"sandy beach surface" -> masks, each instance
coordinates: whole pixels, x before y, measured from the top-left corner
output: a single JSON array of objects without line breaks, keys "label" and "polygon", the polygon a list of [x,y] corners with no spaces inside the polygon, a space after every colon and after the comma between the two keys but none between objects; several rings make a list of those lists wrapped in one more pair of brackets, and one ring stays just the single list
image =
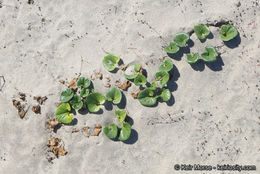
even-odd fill
[{"label": "sandy beach surface", "polygon": [[[259,0],[136,0],[51,0],[47,1],[29,0],[0,0],[0,127],[0,174],[31,174],[122,173],[137,174],[203,173],[199,171],[178,171],[173,167],[177,164],[195,164],[216,166],[226,164],[255,165],[258,170],[237,172],[212,170],[204,173],[232,173],[255,174],[260,172],[260,56],[260,4]],[[100,72],[104,75],[102,80],[96,78],[93,82],[95,90],[104,94],[108,91],[106,77],[110,78],[113,87],[116,80],[124,82],[123,72],[111,73],[102,66],[102,59],[108,52],[118,55],[126,65],[132,62],[139,62],[146,71],[148,81],[153,80],[157,69],[162,60],[168,57],[163,48],[172,40],[176,32],[190,32],[194,25],[201,23],[208,24],[225,20],[230,21],[237,27],[239,34],[230,44],[224,44],[220,37],[219,28],[211,25],[212,36],[202,43],[197,38],[195,34],[191,35],[190,45],[177,56],[171,59],[174,64],[174,75],[169,84],[173,97],[169,103],[160,103],[155,107],[144,107],[130,95],[139,89],[133,84],[124,94],[124,101],[120,107],[126,109],[133,129],[130,139],[125,143],[108,139],[102,131],[98,136],[88,136],[81,130],[85,126],[93,128],[96,123],[103,127],[113,121],[115,106],[102,106],[102,112],[98,114],[86,113],[76,113],[74,125],[62,125],[55,133],[45,126],[48,118],[54,118],[60,94],[71,80],[79,75],[90,78],[96,72]],[[215,63],[207,64],[201,62],[193,66],[187,64],[185,54],[189,52],[202,51],[206,45],[215,45],[220,55]],[[67,155],[51,160],[46,143],[52,137],[62,138]],[[19,92],[25,93],[26,99],[22,102],[28,110],[22,120],[12,102],[13,98],[19,100]],[[41,114],[34,113],[31,108],[38,104],[33,96],[44,96],[48,98],[41,106]],[[76,127],[80,132],[71,133]]]}]

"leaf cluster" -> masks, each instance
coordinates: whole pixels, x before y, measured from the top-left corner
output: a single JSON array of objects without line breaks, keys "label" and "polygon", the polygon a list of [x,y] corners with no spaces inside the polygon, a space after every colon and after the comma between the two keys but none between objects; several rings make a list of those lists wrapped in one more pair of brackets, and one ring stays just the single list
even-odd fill
[{"label": "leaf cluster", "polygon": [[216,51],[215,47],[211,46],[206,46],[204,51],[199,57],[199,53],[190,54],[186,54],[186,58],[188,63],[192,64],[197,62],[197,61],[201,59],[202,60],[206,62],[211,62],[216,61],[216,59],[218,55],[217,51]]},{"label": "leaf cluster", "polygon": [[170,42],[169,45],[164,48],[164,49],[167,53],[172,54],[177,53],[180,49],[180,47],[186,47],[187,45],[187,43],[190,38],[188,34],[183,32],[180,32],[176,34],[175,35],[173,39],[174,42]]},{"label": "leaf cluster", "polygon": [[[64,123],[70,123],[72,120],[72,114],[70,113],[71,109],[78,110],[82,108],[86,102],[87,97],[93,93],[94,93],[94,90],[90,91],[90,87],[91,83],[90,79],[83,77],[81,77],[77,79],[77,84],[76,82],[77,88],[74,90],[68,87],[66,90],[62,91],[60,97],[60,101],[63,103],[57,108],[56,113],[56,117],[59,122]],[[61,118],[61,113],[63,114]]]},{"label": "leaf cluster", "polygon": [[[171,60],[169,59],[165,59],[159,67],[159,71],[155,74],[155,77],[156,81],[151,83],[151,85],[146,88],[139,93],[137,97],[137,98],[142,105],[147,106],[154,106],[157,104],[158,100],[159,99],[160,99],[165,102],[169,101],[171,97],[171,93],[169,89],[166,88],[166,85],[170,78],[170,74],[169,73],[172,69],[173,68],[173,64]],[[156,83],[159,82],[159,85]]]},{"label": "leaf cluster", "polygon": [[[199,55],[199,53],[190,54],[186,54],[186,58],[188,63],[192,64],[197,62],[200,59],[206,62],[211,62],[215,61],[218,55],[217,51],[216,51],[215,47],[211,46],[206,46],[204,51],[203,53]],[[187,42],[189,39],[189,35],[185,33],[181,32],[175,35],[173,41],[174,39],[174,42],[170,42],[170,44],[163,49],[167,52],[171,54],[176,53],[178,52],[180,48],[178,47],[185,47]],[[221,38],[224,41],[229,41],[236,37],[238,34],[237,28],[230,24],[226,24],[228,25],[222,25],[220,30]],[[205,40],[209,35],[211,32],[208,26],[204,24],[199,24],[194,26],[194,33],[196,34],[197,38],[201,40]],[[159,72],[158,77],[160,77],[165,74],[160,73]]]},{"label": "leaf cluster", "polygon": [[116,111],[115,109],[115,114],[117,118],[117,124],[113,123],[111,123],[108,125],[104,127],[103,131],[106,136],[111,139],[115,139],[117,138],[121,141],[126,141],[131,135],[131,125],[125,121],[126,117],[126,111],[121,109],[117,109]]},{"label": "leaf cluster", "polygon": [[[75,110],[85,109],[87,108],[89,112],[95,113],[100,111],[100,105],[104,104],[106,100],[109,101],[113,102],[114,104],[118,104],[120,103],[122,98],[122,94],[120,90],[116,87],[111,87],[108,92],[107,91],[106,97],[102,94],[98,92],[95,92],[94,89],[90,89],[91,82],[88,78],[82,77],[80,77],[77,81],[77,89],[75,90],[70,89],[72,88],[67,88],[66,90],[61,93],[60,99],[62,103],[63,104],[59,107],[57,109],[56,117],[59,122],[64,123],[70,123],[72,120],[72,114],[68,114],[71,109],[71,108]],[[65,104],[67,109],[63,109]],[[59,116],[62,112],[63,116]]]},{"label": "leaf cluster", "polygon": [[130,65],[126,67],[126,69],[124,73],[124,77],[129,80],[133,80],[134,84],[137,86],[145,85],[147,82],[147,81],[146,77],[142,74],[142,70],[143,70],[141,65],[139,64],[130,64]]}]

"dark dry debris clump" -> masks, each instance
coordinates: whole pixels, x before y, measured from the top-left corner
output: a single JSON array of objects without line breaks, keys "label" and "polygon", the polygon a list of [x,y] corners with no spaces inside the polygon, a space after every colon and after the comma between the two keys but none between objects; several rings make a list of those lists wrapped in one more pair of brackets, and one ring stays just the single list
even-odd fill
[{"label": "dark dry debris clump", "polygon": [[62,140],[58,138],[52,137],[51,136],[50,140],[48,140],[46,144],[47,146],[48,148],[49,146],[49,152],[51,152],[56,156],[54,157],[59,158],[59,156],[64,156],[68,153],[67,152],[64,147]]},{"label": "dark dry debris clump", "polygon": [[37,114],[41,114],[41,109],[40,105],[37,105],[32,107],[32,111]]},{"label": "dark dry debris clump", "polygon": [[59,129],[61,126],[61,125],[58,121],[58,120],[54,118],[55,119],[49,119],[46,123],[47,127],[52,131],[56,132],[58,128]]},{"label": "dark dry debris clump", "polygon": [[26,113],[25,108],[24,110],[24,106],[21,105],[21,102],[14,99],[13,98],[13,102],[12,100],[13,104],[18,111],[18,115],[19,115],[21,119],[23,119]]},{"label": "dark dry debris clump", "polygon": [[35,100],[41,105],[48,99],[45,95],[44,97],[38,96],[34,96],[33,99]]},{"label": "dark dry debris clump", "polygon": [[116,85],[117,87],[125,91],[127,91],[127,89],[131,86],[131,82],[128,80],[126,80],[126,82],[125,80],[123,84],[120,84],[120,83]]},{"label": "dark dry debris clump", "polygon": [[19,92],[19,98],[23,101],[27,100],[26,99],[26,97],[25,93]]}]

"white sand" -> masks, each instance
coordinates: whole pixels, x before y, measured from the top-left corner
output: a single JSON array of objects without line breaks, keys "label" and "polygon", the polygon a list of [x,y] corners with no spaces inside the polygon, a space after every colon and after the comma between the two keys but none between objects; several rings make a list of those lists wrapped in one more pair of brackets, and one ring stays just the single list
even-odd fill
[{"label": "white sand", "polygon": [[[0,11],[0,74],[4,76],[6,82],[0,94],[0,174],[38,174],[111,173],[187,173],[183,171],[178,172],[174,170],[174,164],[227,164],[256,165],[259,170],[244,173],[259,173],[260,169],[259,140],[260,72],[260,8],[256,3],[260,4],[259,0],[253,0],[241,1],[241,6],[237,8],[238,0],[200,0],[141,0],[129,0],[125,1],[115,0],[70,0],[36,1],[32,5],[23,0],[0,0],[2,7]],[[200,64],[199,71],[193,69],[186,61],[184,55],[181,60],[172,60],[179,71],[173,79],[177,80],[170,86],[175,90],[173,94],[175,103],[171,106],[161,103],[155,108],[146,108],[131,97],[131,92],[135,92],[137,88],[133,84],[125,94],[127,99],[126,108],[129,115],[133,120],[134,135],[129,144],[111,141],[102,133],[97,137],[92,136],[88,138],[81,132],[72,134],[71,129],[76,128],[81,128],[85,125],[93,126],[96,122],[104,126],[113,120],[115,105],[112,111],[108,111],[103,107],[103,114],[99,115],[94,114],[76,115],[78,122],[75,126],[62,126],[56,134],[45,128],[45,123],[49,117],[53,117],[56,109],[55,103],[59,101],[59,93],[66,88],[59,80],[70,80],[79,74],[82,60],[82,76],[90,77],[92,73],[101,71],[106,77],[111,77],[113,83],[117,79],[125,80],[122,73],[113,74],[106,71],[101,63],[106,51],[119,55],[126,64],[133,61],[137,61],[142,64],[147,71],[149,81],[153,77],[162,57],[167,56],[162,48],[172,40],[174,34],[181,31],[187,32],[197,23],[226,19],[233,21],[240,33],[241,43],[233,49],[223,45],[216,28],[211,28],[215,39],[207,39],[205,43],[201,43],[192,35],[194,44],[190,51],[202,50],[207,45],[219,46],[218,51],[222,53],[217,62],[210,67]],[[51,135],[62,139],[68,152],[66,156],[53,160],[53,164],[49,163],[46,158],[47,147],[45,145]],[[15,108],[12,104],[12,99],[17,96],[18,92],[24,92],[27,96],[27,102],[30,108],[24,119],[20,119]],[[37,103],[31,98],[36,95],[47,96],[48,100],[43,104],[41,116],[32,112],[31,107]],[[102,81],[95,79],[94,84],[96,90],[103,93],[107,92],[105,77]],[[212,171],[207,173],[222,173],[219,171]]]}]

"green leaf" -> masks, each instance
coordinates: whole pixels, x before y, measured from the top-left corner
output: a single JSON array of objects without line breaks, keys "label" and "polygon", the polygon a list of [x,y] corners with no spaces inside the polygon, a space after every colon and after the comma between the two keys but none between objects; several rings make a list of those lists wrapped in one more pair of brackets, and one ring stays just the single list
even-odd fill
[{"label": "green leaf", "polygon": [[120,141],[124,141],[128,139],[129,139],[129,138],[131,134],[131,125],[128,123],[123,123],[123,126],[120,130],[119,139]]},{"label": "green leaf", "polygon": [[170,44],[163,49],[168,53],[171,54],[177,53],[179,51],[179,47],[175,44],[177,43],[171,42],[170,43]]},{"label": "green leaf", "polygon": [[62,103],[57,109],[55,114],[56,116],[56,118],[59,122],[67,124],[72,122],[72,114],[70,113],[71,109],[70,105],[68,104],[70,103]]},{"label": "green leaf", "polygon": [[119,60],[120,62],[120,58],[119,57],[112,54],[107,54],[109,55],[105,56],[102,62],[104,67],[105,67],[105,69],[109,71],[113,71],[116,67],[115,65],[118,64]]},{"label": "green leaf", "polygon": [[169,80],[170,76],[168,72],[164,71],[159,71],[161,72],[157,72],[155,75],[157,81],[161,81],[160,82],[161,85],[165,85]]},{"label": "green leaf", "polygon": [[75,94],[70,102],[70,104],[71,104],[73,109],[78,110],[82,108],[83,104],[83,102],[81,100],[80,96]]},{"label": "green leaf", "polygon": [[152,82],[150,86],[147,88],[151,90],[156,90],[156,82]]},{"label": "green leaf", "polygon": [[85,88],[82,88],[80,92],[80,96],[83,97],[87,97],[88,96],[90,92],[89,89]]},{"label": "green leaf", "polygon": [[119,104],[121,102],[122,94],[120,90],[116,87],[111,87],[108,92],[107,91],[106,97],[108,101],[111,101],[115,104]]},{"label": "green leaf", "polygon": [[204,24],[199,24],[195,26],[194,27],[194,31],[197,37],[201,40],[205,39],[210,33],[210,29]]},{"label": "green leaf", "polygon": [[91,112],[95,112],[94,113],[99,111],[100,109],[99,105],[104,104],[105,100],[105,98],[101,93],[95,92],[87,96],[86,101],[87,106],[89,111]]},{"label": "green leaf", "polygon": [[165,102],[169,101],[171,97],[171,93],[169,89],[165,88],[164,89],[163,87],[162,92],[159,97]]},{"label": "green leaf", "polygon": [[187,42],[189,39],[189,35],[185,33],[181,32],[179,33],[177,33],[174,37],[174,41],[177,45],[177,46],[181,47],[185,47]]},{"label": "green leaf", "polygon": [[132,64],[130,65],[129,65],[125,71],[124,76],[126,77],[124,78],[131,79],[132,79],[136,78],[139,73],[139,72],[141,68],[140,64]]},{"label": "green leaf", "polygon": [[89,87],[91,83],[90,79],[84,77],[80,77],[77,82],[77,86],[79,87],[88,88]]},{"label": "green leaf", "polygon": [[169,59],[164,60],[163,62],[159,67],[159,71],[167,71],[167,72],[171,70],[173,68],[173,64],[171,60]]},{"label": "green leaf", "polygon": [[226,24],[228,25],[222,25],[221,28],[221,39],[224,41],[228,41],[234,38],[238,35],[238,32],[236,27],[230,24]]},{"label": "green leaf", "polygon": [[188,63],[193,64],[191,63],[196,63],[199,57],[199,54],[197,53],[192,54],[194,55],[190,54],[187,54],[186,56]]},{"label": "green leaf", "polygon": [[118,128],[116,124],[112,123],[111,124],[105,127],[104,127],[103,131],[108,138],[113,139],[117,137],[118,133]]},{"label": "green leaf", "polygon": [[138,86],[146,84],[147,80],[145,76],[141,74],[138,74],[136,78],[134,79],[134,83],[137,87]]},{"label": "green leaf", "polygon": [[117,117],[118,122],[123,122],[125,120],[126,116],[126,111],[122,109],[116,109],[115,112],[115,114]]},{"label": "green leaf", "polygon": [[71,100],[74,94],[73,93],[73,92],[71,88],[67,88],[66,90],[61,93],[60,100],[61,102],[65,103]]},{"label": "green leaf", "polygon": [[158,98],[154,97],[154,93],[151,89],[147,88],[145,89],[138,94],[137,98],[142,105],[147,106],[153,106],[157,103],[157,99]]},{"label": "green leaf", "polygon": [[202,59],[207,62],[211,62],[216,60],[216,58],[218,55],[217,51],[216,50],[213,46],[208,46],[204,49],[206,50],[201,54]]}]

